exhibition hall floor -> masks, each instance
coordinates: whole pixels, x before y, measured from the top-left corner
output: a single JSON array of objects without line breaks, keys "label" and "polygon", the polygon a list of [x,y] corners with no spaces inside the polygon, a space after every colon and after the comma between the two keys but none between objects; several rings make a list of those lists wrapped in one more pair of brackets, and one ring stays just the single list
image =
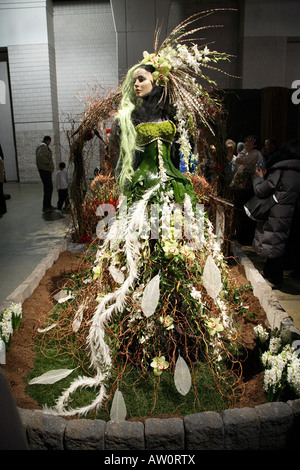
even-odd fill
[{"label": "exhibition hall floor", "polygon": [[[70,228],[70,217],[63,214],[56,210],[47,214],[42,212],[42,208],[43,188],[41,183],[4,183],[4,193],[10,195],[10,199],[6,199],[7,213],[0,220],[0,304],[27,278],[55,244],[64,239]],[[56,207],[57,199],[57,193],[54,188],[52,200],[52,205]]]}]

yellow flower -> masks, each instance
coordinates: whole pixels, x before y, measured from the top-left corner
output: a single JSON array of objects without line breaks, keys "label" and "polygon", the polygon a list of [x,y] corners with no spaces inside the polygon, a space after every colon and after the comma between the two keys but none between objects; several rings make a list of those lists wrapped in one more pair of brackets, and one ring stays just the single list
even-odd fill
[{"label": "yellow flower", "polygon": [[180,252],[183,256],[184,259],[189,260],[193,260],[195,259],[195,255],[193,250],[194,249],[186,245],[183,245],[180,250]]},{"label": "yellow flower", "polygon": [[151,364],[151,368],[152,366],[154,370],[154,375],[159,376],[161,375],[163,370],[168,368],[169,367],[169,363],[166,361],[164,356],[159,356],[161,357],[155,357],[152,362]]},{"label": "yellow flower", "polygon": [[168,80],[167,76],[172,67],[171,63],[164,57],[158,56],[154,54],[155,53],[150,54],[146,51],[144,51],[143,54],[144,59],[142,60],[141,64],[148,64],[152,65],[155,69],[155,70],[152,75],[157,85],[164,85]]},{"label": "yellow flower", "polygon": [[147,51],[144,51],[143,54],[144,59],[142,60],[141,64],[153,64],[151,65],[155,66],[157,59],[155,53],[151,53],[150,55]]},{"label": "yellow flower", "polygon": [[173,318],[171,316],[167,315],[166,317],[162,317],[162,315],[159,319],[159,321],[165,326],[167,330],[173,329],[174,327],[173,322]]},{"label": "yellow flower", "polygon": [[220,324],[220,320],[216,318],[211,318],[205,321],[205,322],[210,334],[213,335],[217,334],[216,333],[224,330],[224,328],[222,324]]},{"label": "yellow flower", "polygon": [[173,257],[179,254],[179,250],[176,242],[171,241],[166,241],[164,246],[163,249],[165,253],[165,257],[168,259]]},{"label": "yellow flower", "polygon": [[176,240],[180,238],[182,234],[181,230],[180,230],[177,228],[171,226],[165,226],[163,229],[163,231],[162,236],[163,240],[168,241],[171,243],[176,243],[175,239]]}]

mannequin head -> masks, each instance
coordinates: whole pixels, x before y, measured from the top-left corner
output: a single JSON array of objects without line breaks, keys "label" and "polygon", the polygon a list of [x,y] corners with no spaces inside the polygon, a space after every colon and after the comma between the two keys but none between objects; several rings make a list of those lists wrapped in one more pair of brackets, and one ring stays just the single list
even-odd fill
[{"label": "mannequin head", "polygon": [[147,95],[152,91],[154,85],[153,83],[153,79],[151,71],[148,70],[144,67],[138,67],[133,73],[133,83],[134,89],[136,96],[142,98]]},{"label": "mannequin head", "polygon": [[154,109],[161,110],[157,105],[161,97],[161,87],[155,86],[152,74],[155,69],[152,65],[137,64],[130,69],[127,73],[124,81],[122,85],[122,98],[117,117],[121,131],[122,137],[120,141],[120,156],[118,164],[118,168],[120,168],[120,173],[118,178],[121,189],[125,186],[126,181],[131,179],[133,172],[133,159],[136,151],[140,150],[136,142],[136,132],[135,127],[137,123],[154,116]]}]

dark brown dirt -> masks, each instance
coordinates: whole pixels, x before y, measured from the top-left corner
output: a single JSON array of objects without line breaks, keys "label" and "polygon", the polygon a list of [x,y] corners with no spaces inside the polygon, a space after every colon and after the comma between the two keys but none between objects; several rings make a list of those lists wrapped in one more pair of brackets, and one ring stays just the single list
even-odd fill
[{"label": "dark brown dirt", "polygon": [[[52,298],[54,292],[60,290],[65,284],[67,274],[75,273],[82,262],[80,255],[65,250],[47,272],[34,292],[23,304],[23,318],[19,330],[14,332],[11,349],[7,352],[6,363],[3,368],[13,396],[18,407],[25,409],[39,409],[38,404],[26,394],[24,380],[33,365],[35,355],[33,351],[35,331],[43,324],[43,320],[51,311],[55,304]],[[266,402],[262,387],[263,374],[259,368],[253,336],[253,328],[257,323],[265,324],[266,320],[265,313],[261,307],[257,298],[250,293],[251,312],[257,314],[254,321],[243,320],[243,340],[248,353],[248,357],[244,364],[244,374],[245,392],[243,397],[233,407],[251,407]],[[229,268],[233,276],[242,285],[248,284],[242,266],[233,265]]]}]

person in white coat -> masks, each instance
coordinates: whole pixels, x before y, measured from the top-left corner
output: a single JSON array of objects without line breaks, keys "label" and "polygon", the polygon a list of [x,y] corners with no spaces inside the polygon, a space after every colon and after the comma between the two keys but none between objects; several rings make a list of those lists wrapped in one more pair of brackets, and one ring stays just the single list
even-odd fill
[{"label": "person in white coat", "polygon": [[68,208],[66,207],[68,202],[68,182],[67,173],[65,169],[66,164],[62,161],[59,165],[59,170],[56,175],[56,187],[58,194],[58,196],[57,209],[60,210]]}]

